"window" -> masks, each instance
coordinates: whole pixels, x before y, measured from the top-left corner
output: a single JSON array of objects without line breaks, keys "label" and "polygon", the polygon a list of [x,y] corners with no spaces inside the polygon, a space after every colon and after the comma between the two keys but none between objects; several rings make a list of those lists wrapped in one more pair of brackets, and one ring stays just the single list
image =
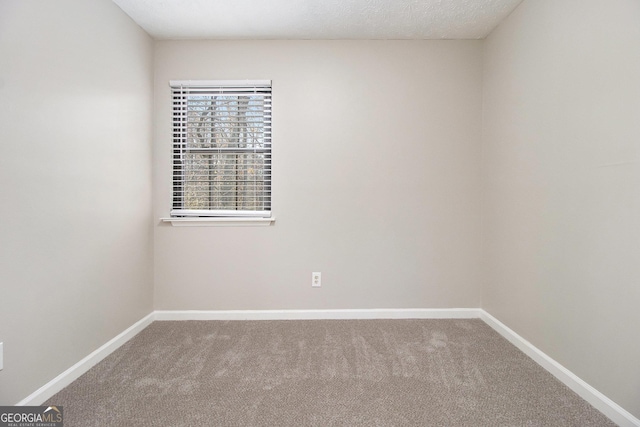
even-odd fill
[{"label": "window", "polygon": [[271,211],[271,81],[171,81],[173,112],[173,200],[171,217],[270,217]]}]

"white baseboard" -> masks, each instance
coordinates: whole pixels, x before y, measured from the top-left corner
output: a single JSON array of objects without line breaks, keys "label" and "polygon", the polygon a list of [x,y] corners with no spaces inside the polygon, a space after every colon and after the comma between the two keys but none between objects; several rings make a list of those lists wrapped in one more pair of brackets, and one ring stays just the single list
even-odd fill
[{"label": "white baseboard", "polygon": [[558,363],[484,310],[471,308],[459,308],[457,309],[370,309],[302,310],[239,310],[207,311],[190,310],[182,311],[154,311],[127,329],[21,401],[16,405],[40,405],[86,372],[154,321],[183,320],[297,320],[330,319],[461,319],[480,318],[491,327],[593,406],[621,427],[640,427],[640,420]]},{"label": "white baseboard", "polygon": [[298,320],[331,319],[446,319],[479,318],[481,309],[458,308],[456,309],[352,309],[306,310],[240,310],[206,311],[189,310],[185,311],[155,311],[155,320],[165,321],[170,320]]},{"label": "white baseboard", "polygon": [[640,420],[584,381],[505,325],[484,310],[480,310],[480,318],[491,327],[515,346],[598,410],[621,427],[640,427]]},{"label": "white baseboard", "polygon": [[125,343],[136,335],[154,321],[154,313],[152,312],[103,345],[93,352],[43,386],[27,397],[16,404],[18,406],[36,406],[40,405],[74,381]]}]

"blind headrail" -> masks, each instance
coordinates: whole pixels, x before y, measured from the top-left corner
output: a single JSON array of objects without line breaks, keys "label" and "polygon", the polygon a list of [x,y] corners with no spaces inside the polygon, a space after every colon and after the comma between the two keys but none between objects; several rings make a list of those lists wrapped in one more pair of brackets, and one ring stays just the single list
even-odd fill
[{"label": "blind headrail", "polygon": [[249,86],[258,87],[271,87],[271,80],[170,80],[169,84],[171,88],[190,87],[245,87]]}]

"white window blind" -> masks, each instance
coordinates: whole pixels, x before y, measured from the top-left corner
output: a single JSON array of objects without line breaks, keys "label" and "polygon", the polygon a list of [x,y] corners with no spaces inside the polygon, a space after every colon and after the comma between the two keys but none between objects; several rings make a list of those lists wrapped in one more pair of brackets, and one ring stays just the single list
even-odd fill
[{"label": "white window blind", "polygon": [[269,217],[271,209],[271,81],[171,81],[173,112],[173,202],[171,217],[243,216],[254,217]]}]

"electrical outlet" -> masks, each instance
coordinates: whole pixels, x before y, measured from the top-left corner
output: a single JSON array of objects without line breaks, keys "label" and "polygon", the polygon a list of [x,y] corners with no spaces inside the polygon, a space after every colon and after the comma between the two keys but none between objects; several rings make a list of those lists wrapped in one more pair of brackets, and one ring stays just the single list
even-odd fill
[{"label": "electrical outlet", "polygon": [[313,272],[312,275],[312,287],[321,287],[321,272]]},{"label": "electrical outlet", "polygon": [[3,368],[3,344],[4,343],[0,342],[0,370],[4,369]]}]

